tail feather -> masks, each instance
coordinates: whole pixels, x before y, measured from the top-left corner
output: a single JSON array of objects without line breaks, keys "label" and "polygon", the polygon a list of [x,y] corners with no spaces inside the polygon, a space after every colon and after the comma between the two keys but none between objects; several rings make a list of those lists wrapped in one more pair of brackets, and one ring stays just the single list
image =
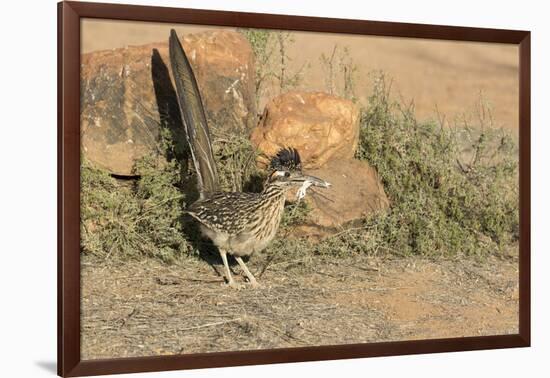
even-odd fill
[{"label": "tail feather", "polygon": [[169,43],[169,49],[172,72],[175,80],[179,106],[196,172],[201,200],[208,193],[219,191],[219,180],[213,154],[211,140],[208,126],[201,98],[195,77],[186,55],[175,31],[172,29],[170,34]]}]

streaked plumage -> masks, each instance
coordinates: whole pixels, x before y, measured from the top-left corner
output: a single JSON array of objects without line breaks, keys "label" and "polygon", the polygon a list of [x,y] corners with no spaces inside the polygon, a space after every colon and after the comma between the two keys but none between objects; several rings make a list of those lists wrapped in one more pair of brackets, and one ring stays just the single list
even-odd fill
[{"label": "streaked plumage", "polygon": [[285,199],[283,187],[276,185],[270,185],[261,193],[216,193],[206,199],[195,202],[189,209],[188,213],[201,223],[203,233],[213,240],[218,247],[229,251],[236,256],[246,256],[264,249],[274,237],[279,225],[283,212]]}]

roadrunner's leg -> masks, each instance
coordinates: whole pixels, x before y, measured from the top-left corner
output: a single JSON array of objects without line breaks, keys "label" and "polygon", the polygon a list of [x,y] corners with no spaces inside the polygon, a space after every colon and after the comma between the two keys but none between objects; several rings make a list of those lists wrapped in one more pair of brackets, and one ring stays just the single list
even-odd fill
[{"label": "roadrunner's leg", "polygon": [[219,249],[220,254],[222,258],[225,268],[226,273],[226,277],[229,286],[236,289],[240,289],[242,286],[237,283],[233,278],[231,274],[227,259],[227,253],[224,249]]},{"label": "roadrunner's leg", "polygon": [[260,286],[259,285],[255,278],[252,274],[248,269],[241,257],[237,256],[235,256],[235,258],[238,263],[241,267],[245,273],[251,285],[251,286],[256,287]]}]

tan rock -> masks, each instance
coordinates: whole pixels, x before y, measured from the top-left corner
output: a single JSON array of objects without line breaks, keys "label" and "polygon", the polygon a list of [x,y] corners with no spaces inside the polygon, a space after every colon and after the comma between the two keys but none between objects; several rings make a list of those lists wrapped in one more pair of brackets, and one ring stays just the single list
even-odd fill
[{"label": "tan rock", "polygon": [[307,220],[304,224],[297,227],[293,234],[297,236],[306,236],[316,238],[321,238],[339,231],[345,226],[370,214],[388,209],[390,204],[376,170],[370,166],[367,162],[353,159],[347,160],[332,160],[324,167],[313,170],[308,170],[307,173],[324,179],[332,184],[329,189],[316,189],[317,194],[308,189],[308,193],[305,199],[312,210],[308,214]]},{"label": "tan rock", "polygon": [[[83,155],[88,159],[113,173],[124,175],[131,174],[135,160],[147,154],[159,153],[159,135],[162,128],[169,128],[178,142],[185,143],[170,67],[167,42],[163,42],[83,54],[81,61],[81,130]],[[254,58],[250,45],[240,33],[228,31],[215,31],[183,36],[182,42],[196,76],[210,126],[213,132],[243,130],[252,128],[255,118]]]},{"label": "tan rock", "polygon": [[[358,107],[351,101],[320,92],[313,92],[293,91],[281,95],[273,99],[267,104],[260,123],[252,132],[251,140],[265,156],[271,156],[284,147],[295,147],[300,153],[304,168],[317,168],[321,167],[330,160],[351,159],[357,149],[359,132],[359,121],[360,113]],[[265,166],[268,162],[266,158],[261,155],[259,162],[261,166]]]}]

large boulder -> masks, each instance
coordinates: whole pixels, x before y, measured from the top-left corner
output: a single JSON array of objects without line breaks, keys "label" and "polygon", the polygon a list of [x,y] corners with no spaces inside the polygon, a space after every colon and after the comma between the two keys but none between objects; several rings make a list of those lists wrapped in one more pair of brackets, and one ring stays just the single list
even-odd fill
[{"label": "large boulder", "polygon": [[187,52],[201,91],[201,95],[213,130],[220,129],[232,132],[242,131],[251,129],[256,124],[254,54],[249,43],[241,33],[229,31],[217,31],[186,35],[181,42]]},{"label": "large boulder", "polygon": [[331,187],[327,189],[319,189],[314,192],[309,189],[305,200],[311,209],[304,223],[298,226],[292,233],[296,236],[305,236],[317,239],[340,231],[347,225],[352,225],[355,220],[361,219],[370,214],[381,211],[386,210],[390,204],[376,170],[370,166],[367,162],[353,159],[345,160],[332,160],[322,167],[317,169],[308,170],[307,173],[321,178],[331,183]]},{"label": "large boulder", "polygon": [[[114,174],[131,175],[135,161],[147,154],[162,153],[159,136],[163,128],[169,129],[178,141],[185,141],[169,63],[168,46],[166,42],[83,54],[81,60],[81,126],[82,146],[84,157]],[[250,45],[240,33],[229,31],[211,31],[183,36],[182,42],[196,76],[210,126],[213,132],[231,132],[247,130],[254,126],[255,118],[254,56]]]},{"label": "large boulder", "polygon": [[[310,188],[305,199],[311,209],[305,221],[294,228],[291,235],[319,239],[337,232],[370,214],[388,209],[389,202],[377,173],[367,162],[354,159],[359,139],[359,129],[360,111],[353,102],[326,93],[294,91],[280,95],[268,103],[259,124],[252,132],[251,139],[260,152],[258,162],[261,167],[267,167],[268,158],[284,147],[292,147],[297,149],[301,155],[303,168],[306,173],[322,178],[333,185],[328,189],[320,189]],[[293,201],[297,190],[292,188],[287,194],[287,200]]]},{"label": "large boulder", "polygon": [[332,160],[351,159],[354,155],[358,144],[360,111],[357,106],[351,101],[321,92],[292,91],[281,95],[273,99],[267,104],[259,125],[252,131],[251,140],[262,154],[259,158],[259,164],[265,166],[268,161],[266,156],[272,156],[280,149],[286,147],[295,147],[300,153],[304,168],[319,168]]}]

